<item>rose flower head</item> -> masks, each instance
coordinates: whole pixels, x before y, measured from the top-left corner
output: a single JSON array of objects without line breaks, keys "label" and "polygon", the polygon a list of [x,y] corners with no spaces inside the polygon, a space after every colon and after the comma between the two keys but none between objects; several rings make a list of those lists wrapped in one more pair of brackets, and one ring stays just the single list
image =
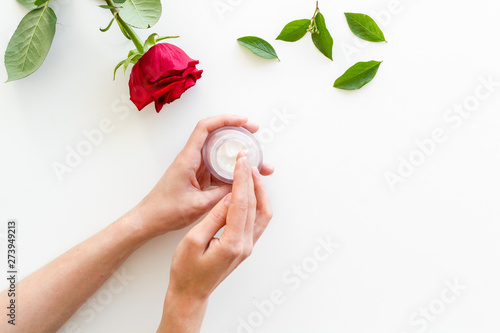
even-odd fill
[{"label": "rose flower head", "polygon": [[163,105],[168,104],[179,98],[186,90],[195,85],[197,80],[201,77],[203,71],[196,68],[199,61],[191,59],[183,50],[176,46],[168,43],[161,43],[153,46],[143,55],[133,67],[130,77],[129,84],[131,100],[140,111],[154,100],[157,113],[162,109]]}]

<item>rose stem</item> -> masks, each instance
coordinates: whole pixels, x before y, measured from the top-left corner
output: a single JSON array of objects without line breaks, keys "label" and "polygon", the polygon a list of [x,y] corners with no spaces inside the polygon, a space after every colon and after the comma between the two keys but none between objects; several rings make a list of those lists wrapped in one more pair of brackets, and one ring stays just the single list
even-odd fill
[{"label": "rose stem", "polygon": [[[112,8],[110,10],[115,18],[117,22],[127,33],[133,42],[139,52],[139,53],[143,54],[144,52],[144,45],[142,41],[138,35],[136,33],[119,15],[117,10]],[[112,0],[105,0],[106,4],[110,6],[115,6],[115,5]]]}]

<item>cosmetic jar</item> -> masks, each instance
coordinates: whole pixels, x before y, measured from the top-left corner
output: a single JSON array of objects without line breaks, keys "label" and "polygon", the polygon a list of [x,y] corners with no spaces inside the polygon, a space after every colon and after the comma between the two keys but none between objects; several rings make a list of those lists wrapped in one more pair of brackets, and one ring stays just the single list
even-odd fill
[{"label": "cosmetic jar", "polygon": [[218,129],[209,134],[204,144],[202,151],[203,160],[206,167],[213,176],[219,180],[226,183],[233,184],[234,172],[237,156],[240,151],[245,150],[248,152],[247,157],[251,167],[255,166],[260,172],[263,162],[263,153],[260,145],[252,133],[241,127],[226,126]]}]

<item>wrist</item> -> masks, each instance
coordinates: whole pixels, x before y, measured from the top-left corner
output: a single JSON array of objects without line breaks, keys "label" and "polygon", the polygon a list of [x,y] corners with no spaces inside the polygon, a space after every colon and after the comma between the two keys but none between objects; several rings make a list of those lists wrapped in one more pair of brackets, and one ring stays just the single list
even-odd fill
[{"label": "wrist", "polygon": [[117,221],[122,228],[126,229],[126,232],[132,234],[135,241],[142,244],[157,236],[154,232],[151,227],[153,223],[151,223],[151,218],[141,203],[129,211]]},{"label": "wrist", "polygon": [[169,287],[165,299],[162,319],[159,327],[158,332],[165,333],[175,332],[176,333],[192,333],[199,332],[208,303],[208,298],[193,297],[185,293],[180,293]]},{"label": "wrist", "polygon": [[157,192],[156,186],[152,191],[141,200],[138,205],[133,208],[134,213],[138,216],[143,232],[147,234],[151,238],[165,234],[165,233],[179,229],[175,227],[177,219],[173,211],[175,207],[173,207],[171,198]]},{"label": "wrist", "polygon": [[204,295],[196,295],[192,293],[189,293],[185,291],[179,290],[171,286],[173,285],[171,281],[167,290],[166,299],[170,300],[170,301],[183,306],[185,305],[190,306],[195,306],[200,307],[207,304],[210,294]]}]

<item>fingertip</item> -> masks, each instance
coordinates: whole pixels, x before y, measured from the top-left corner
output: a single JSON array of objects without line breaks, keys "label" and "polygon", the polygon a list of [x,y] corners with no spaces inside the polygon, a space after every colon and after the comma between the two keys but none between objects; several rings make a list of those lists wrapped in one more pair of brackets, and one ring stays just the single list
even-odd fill
[{"label": "fingertip", "polygon": [[204,196],[208,199],[207,205],[206,208],[207,211],[211,209],[215,206],[217,205],[217,203],[224,199],[224,198],[227,194],[231,192],[231,187],[229,184],[225,184],[208,190],[203,191]]},{"label": "fingertip", "polygon": [[[238,169],[239,168],[247,172],[250,167],[248,160],[248,152],[247,150],[243,150],[239,152],[237,156],[237,160],[236,169]],[[236,170],[235,171],[235,176],[236,174]]]},{"label": "fingertip", "polygon": [[259,124],[250,120],[247,120],[245,124],[241,127],[243,127],[252,133],[254,133],[258,131],[259,129]]},{"label": "fingertip", "polygon": [[224,205],[225,203],[226,207],[229,207],[231,201],[232,195],[232,193],[228,193],[230,194],[227,194],[224,200]]},{"label": "fingertip", "polygon": [[233,117],[232,120],[234,123],[233,127],[234,126],[238,126],[245,127],[249,120],[249,118],[245,116],[242,115],[228,115],[229,119],[231,119],[231,116]]},{"label": "fingertip", "polygon": [[264,176],[268,176],[273,174],[275,170],[274,166],[271,165],[267,163],[264,163],[262,166],[261,171],[260,169],[260,174]]},{"label": "fingertip", "polygon": [[238,160],[242,158],[247,156],[248,154],[248,150],[245,149],[245,150],[240,151],[237,156],[237,160]]}]

